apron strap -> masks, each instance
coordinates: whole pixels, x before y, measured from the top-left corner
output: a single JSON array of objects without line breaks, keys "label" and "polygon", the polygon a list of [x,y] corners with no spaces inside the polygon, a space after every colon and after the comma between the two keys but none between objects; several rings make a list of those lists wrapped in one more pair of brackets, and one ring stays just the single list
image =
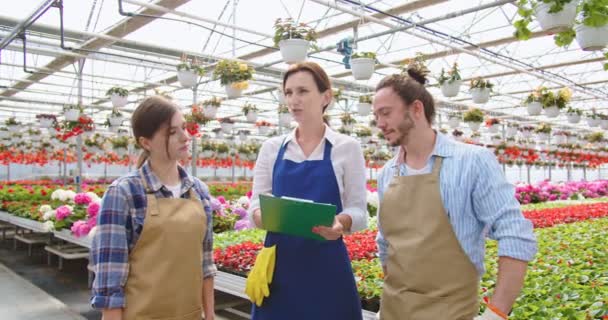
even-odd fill
[{"label": "apron strap", "polygon": [[442,163],[443,158],[439,156],[435,156],[434,162],[433,165],[432,174],[437,177],[439,176],[440,171]]},{"label": "apron strap", "polygon": [[138,172],[142,181],[146,194],[148,211],[152,216],[156,216],[159,215],[159,212],[157,200],[155,195],[153,191],[150,189],[146,179],[143,173],[143,170],[138,170]]},{"label": "apron strap", "polygon": [[323,140],[325,140],[324,153],[323,160],[327,161],[331,161],[331,154],[332,146],[330,142],[326,139]]}]

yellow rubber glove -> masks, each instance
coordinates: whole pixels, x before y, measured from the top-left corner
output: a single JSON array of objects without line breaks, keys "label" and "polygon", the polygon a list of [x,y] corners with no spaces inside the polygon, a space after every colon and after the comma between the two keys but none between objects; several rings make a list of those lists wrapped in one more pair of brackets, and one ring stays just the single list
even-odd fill
[{"label": "yellow rubber glove", "polygon": [[262,305],[264,297],[268,297],[270,293],[269,289],[269,285],[272,281],[276,260],[276,245],[261,249],[256,258],[254,265],[247,278],[245,292],[253,303],[254,302],[258,307]]}]

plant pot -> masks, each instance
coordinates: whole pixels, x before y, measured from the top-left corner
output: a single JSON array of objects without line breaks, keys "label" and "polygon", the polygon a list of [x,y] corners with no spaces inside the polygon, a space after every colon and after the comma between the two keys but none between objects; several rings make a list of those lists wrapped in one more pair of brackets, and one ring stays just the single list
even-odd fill
[{"label": "plant pot", "polygon": [[292,117],[290,113],[283,113],[279,114],[279,125],[284,127],[288,127],[291,125]]},{"label": "plant pot", "polygon": [[209,158],[213,157],[213,151],[209,150],[205,150],[200,153],[202,153],[202,157],[205,158]]},{"label": "plant pot", "polygon": [[543,141],[545,141],[549,139],[549,134],[547,133],[537,133],[538,140]]},{"label": "plant pot", "polygon": [[375,60],[368,58],[355,58],[357,59],[352,59],[350,63],[353,76],[356,80],[367,80],[371,78],[374,72]]},{"label": "plant pot", "polygon": [[306,60],[307,52],[310,45],[309,41],[301,39],[288,39],[279,41],[279,46],[283,61],[289,64],[300,62]]},{"label": "plant pot", "polygon": [[224,133],[229,134],[231,133],[234,125],[231,123],[221,123],[221,128]]},{"label": "plant pot", "polygon": [[76,109],[69,109],[64,112],[65,120],[68,121],[78,121],[78,119],[80,115],[80,110]]},{"label": "plant pot", "polygon": [[454,97],[458,95],[462,82],[462,80],[456,80],[452,82],[451,83],[447,81],[442,84],[444,85],[441,85],[441,90],[442,94],[446,97]]},{"label": "plant pot", "polygon": [[204,116],[207,118],[216,118],[217,110],[218,112],[218,107],[214,106],[204,106],[203,109]]},{"label": "plant pot", "polygon": [[184,87],[189,88],[194,87],[197,83],[198,79],[198,75],[194,72],[189,70],[180,70],[177,72],[177,76],[179,81],[183,88]]},{"label": "plant pot", "polygon": [[450,117],[452,118],[448,118],[448,125],[453,129],[454,129],[458,128],[460,123],[460,119],[456,117]]},{"label": "plant pot", "polygon": [[52,118],[40,118],[40,127],[43,128],[51,128],[53,126],[53,122],[54,122]]},{"label": "plant pot", "polygon": [[111,102],[114,108],[120,108],[125,106],[128,102],[128,96],[123,97],[117,94],[112,94],[110,97]]},{"label": "plant pot", "polygon": [[225,86],[225,90],[228,98],[233,98],[231,99],[237,98],[242,96],[242,91],[244,90],[234,88],[232,85],[233,84],[229,84]]},{"label": "plant pot", "polygon": [[12,133],[19,132],[21,128],[20,127],[19,125],[8,125],[7,127],[8,131]]},{"label": "plant pot", "polygon": [[587,124],[591,127],[595,127],[599,125],[600,125],[600,119],[588,118],[586,118],[587,122]]},{"label": "plant pot", "polygon": [[223,131],[218,131],[214,133],[216,134],[215,135],[217,139],[223,139],[224,135]]},{"label": "plant pot", "polygon": [[567,143],[570,144],[577,144],[578,142],[578,137],[574,136],[571,136],[567,137]]},{"label": "plant pot", "polygon": [[468,125],[471,130],[476,132],[479,131],[480,125],[481,127],[481,122],[467,122]]},{"label": "plant pot", "polygon": [[608,24],[601,27],[591,27],[581,24],[575,26],[576,35],[576,39],[578,43],[582,50],[587,51],[594,51],[601,50],[608,45]]},{"label": "plant pot", "polygon": [[262,135],[267,135],[269,130],[269,127],[267,126],[259,126],[258,129],[259,134]]},{"label": "plant pot", "polygon": [[499,124],[495,124],[488,127],[488,131],[491,133],[498,133],[500,129],[500,125]]},{"label": "plant pot", "polygon": [[601,129],[606,130],[608,130],[608,120],[602,120],[604,119],[600,120],[600,125]]},{"label": "plant pot", "polygon": [[563,31],[572,25],[576,16],[576,12],[578,1],[573,0],[569,3],[565,4],[562,11],[555,13],[549,13],[551,6],[550,4],[540,3],[533,9],[537,20],[542,30],[552,34]]},{"label": "plant pot", "polygon": [[567,137],[563,135],[555,135],[557,136],[553,136],[554,139],[554,143],[557,144],[557,145],[566,143],[567,139]]},{"label": "plant pot", "polygon": [[115,148],[114,151],[119,157],[124,157],[122,156],[126,155],[128,150],[125,148]]},{"label": "plant pot", "polygon": [[122,117],[117,117],[111,116],[108,118],[111,126],[116,127],[120,126],[124,120],[124,118]]},{"label": "plant pot", "polygon": [[542,104],[539,102],[530,102],[532,103],[527,103],[523,105],[526,107],[527,111],[530,116],[536,116],[541,114],[542,110]]},{"label": "plant pot", "polygon": [[524,137],[526,139],[530,138],[532,135],[532,131],[527,130],[523,130],[521,131],[522,137]]},{"label": "plant pot", "polygon": [[512,137],[516,135],[518,131],[518,128],[516,127],[511,127],[507,126],[506,130],[506,134],[508,137]]},{"label": "plant pot", "polygon": [[568,113],[566,114],[568,123],[575,124],[579,123],[581,119],[581,117],[579,114],[575,113]]},{"label": "plant pot", "polygon": [[555,118],[559,116],[560,112],[560,111],[557,106],[553,106],[545,108],[544,107],[544,112],[547,117],[551,118]]},{"label": "plant pot", "polygon": [[255,123],[258,117],[258,116],[257,112],[253,111],[249,111],[246,115],[247,122],[254,123]]},{"label": "plant pot", "polygon": [[490,89],[486,88],[473,88],[469,90],[472,96],[472,99],[474,103],[483,104],[488,102],[490,97]]},{"label": "plant pot", "polygon": [[491,139],[492,145],[496,145],[495,146],[500,144],[502,140],[501,139],[493,138]]},{"label": "plant pot", "polygon": [[359,102],[357,105],[357,110],[359,115],[362,116],[366,116],[370,114],[371,110],[371,104],[369,103],[363,103]]},{"label": "plant pot", "polygon": [[10,132],[8,131],[0,131],[0,139],[6,139],[10,137]]},{"label": "plant pot", "polygon": [[372,137],[366,136],[361,136],[363,137],[359,137],[359,138],[361,142],[361,144],[368,144],[370,142],[370,138]]}]

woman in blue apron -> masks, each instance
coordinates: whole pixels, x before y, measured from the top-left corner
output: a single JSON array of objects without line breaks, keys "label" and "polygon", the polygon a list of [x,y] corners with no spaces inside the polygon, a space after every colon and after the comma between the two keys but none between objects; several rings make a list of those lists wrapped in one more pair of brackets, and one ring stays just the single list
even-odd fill
[{"label": "woman in blue apron", "polygon": [[258,194],[271,193],[275,196],[287,196],[332,204],[337,207],[336,217],[332,227],[318,226],[312,230],[328,240],[323,242],[289,235],[268,232],[265,241],[265,247],[275,247],[276,259],[274,273],[269,286],[269,296],[264,298],[261,305],[254,304],[252,308],[252,320],[310,319],[321,320],[356,320],[362,318],[360,300],[347,251],[342,238],[343,233],[358,231],[367,228],[365,164],[359,141],[333,131],[323,122],[323,113],[331,102],[332,96],[331,85],[327,74],[315,63],[305,62],[292,66],[284,75],[283,88],[289,109],[299,127],[289,134],[267,140],[261,148],[254,172],[253,194],[250,213],[256,225],[261,228],[261,215]]}]

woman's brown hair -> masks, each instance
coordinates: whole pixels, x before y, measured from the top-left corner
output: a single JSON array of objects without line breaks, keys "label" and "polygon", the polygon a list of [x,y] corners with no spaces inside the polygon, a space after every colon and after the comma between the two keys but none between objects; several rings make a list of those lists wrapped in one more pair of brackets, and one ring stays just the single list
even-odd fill
[{"label": "woman's brown hair", "polygon": [[[284,75],[283,80],[283,90],[285,89],[285,85],[288,78],[292,75],[298,72],[307,72],[312,75],[316,85],[317,89],[322,93],[332,89],[331,86],[331,82],[327,74],[320,65],[314,62],[305,61],[305,62],[298,63],[291,65],[287,71]],[[325,112],[329,104],[324,106],[323,107],[323,112]],[[333,93],[331,98],[333,100]]]},{"label": "woman's brown hair", "polygon": [[[179,108],[172,102],[161,96],[151,96],[153,97],[146,98],[135,110],[131,118],[131,125],[136,143],[139,144],[139,138],[142,137],[150,139],[166,124],[167,129],[166,140],[167,152],[168,156],[169,129],[172,118]],[[143,150],[137,162],[137,167],[140,168],[149,156],[149,151],[144,149],[140,144]]]}]

